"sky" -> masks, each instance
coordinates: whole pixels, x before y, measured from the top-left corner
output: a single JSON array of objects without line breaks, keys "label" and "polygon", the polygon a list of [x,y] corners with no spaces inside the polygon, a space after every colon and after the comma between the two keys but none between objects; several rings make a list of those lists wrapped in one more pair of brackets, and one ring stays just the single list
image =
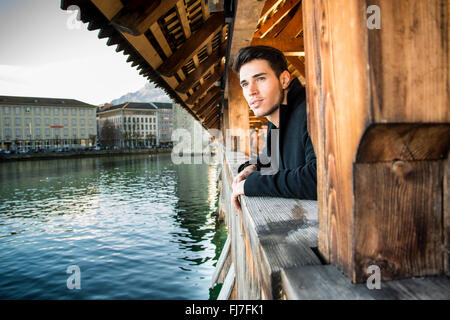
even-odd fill
[{"label": "sky", "polygon": [[76,11],[63,11],[60,7],[60,0],[0,0],[0,95],[44,97],[74,99],[91,104],[98,105],[106,103],[127,93],[139,90],[148,82],[131,64],[126,62],[127,56],[115,51],[116,46],[106,46],[107,39],[98,39],[98,30],[92,31],[86,30],[88,25],[76,20]]}]

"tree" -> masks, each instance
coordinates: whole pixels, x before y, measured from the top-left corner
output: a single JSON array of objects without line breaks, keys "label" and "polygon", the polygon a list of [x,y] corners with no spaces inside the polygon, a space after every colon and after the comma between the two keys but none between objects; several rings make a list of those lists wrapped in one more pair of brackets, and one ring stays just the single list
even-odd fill
[{"label": "tree", "polygon": [[120,130],[115,127],[115,125],[109,120],[107,119],[103,121],[103,124],[100,133],[100,138],[101,144],[102,146],[113,147],[118,139],[120,139]]}]

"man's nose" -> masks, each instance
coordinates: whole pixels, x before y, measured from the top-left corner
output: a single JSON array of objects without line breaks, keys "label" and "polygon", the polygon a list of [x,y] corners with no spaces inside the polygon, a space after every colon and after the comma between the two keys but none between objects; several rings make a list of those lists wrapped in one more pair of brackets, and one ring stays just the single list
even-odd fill
[{"label": "man's nose", "polygon": [[257,86],[254,82],[250,82],[249,87],[249,94],[252,95],[256,95],[258,92]]}]

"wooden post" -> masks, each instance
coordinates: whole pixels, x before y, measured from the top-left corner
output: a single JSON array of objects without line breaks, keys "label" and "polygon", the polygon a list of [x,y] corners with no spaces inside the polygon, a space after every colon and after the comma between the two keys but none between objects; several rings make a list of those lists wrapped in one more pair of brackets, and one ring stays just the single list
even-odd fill
[{"label": "wooden post", "polygon": [[237,147],[234,151],[244,152],[247,156],[249,153],[249,106],[242,93],[242,89],[239,83],[239,79],[235,73],[229,67],[227,76],[228,82],[228,116],[229,128],[231,136],[236,137],[231,141],[237,140]]},{"label": "wooden post", "polygon": [[318,160],[319,250],[329,262],[336,265],[355,282],[365,282],[370,275],[367,271],[369,265],[378,265],[383,280],[444,273],[448,260],[449,241],[448,204],[448,188],[444,182],[450,139],[450,47],[450,3],[445,0],[411,1],[403,0],[303,0],[309,128]]}]

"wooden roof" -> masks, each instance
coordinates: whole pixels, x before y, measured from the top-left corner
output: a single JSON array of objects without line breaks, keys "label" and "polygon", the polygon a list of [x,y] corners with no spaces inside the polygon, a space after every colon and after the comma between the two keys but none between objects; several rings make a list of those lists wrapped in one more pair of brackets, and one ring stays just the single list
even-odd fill
[{"label": "wooden roof", "polygon": [[[252,21],[246,32],[254,33],[252,44],[267,44],[277,47],[289,55],[290,71],[304,81],[304,65],[299,48],[302,49],[301,32],[297,32],[297,22],[301,20],[300,0],[235,1],[230,3],[235,7],[229,9],[211,13],[205,0],[61,0],[61,8],[66,10],[71,6],[79,6],[81,20],[88,25],[88,30],[99,30],[98,38],[108,38],[107,45],[117,45],[116,51],[128,55],[127,62],[132,62],[132,67],[136,66],[140,73],[165,91],[173,101],[181,105],[207,128],[219,128],[220,122],[221,104],[224,98],[224,77],[226,66],[230,64],[229,57],[235,54],[233,50],[232,28],[238,29],[235,19],[242,19],[231,12],[237,11],[236,2],[240,5],[258,3],[252,11],[256,12],[244,18]],[[265,120],[252,117],[250,127],[259,127]],[[289,37],[299,39],[296,47],[296,42],[286,41]],[[217,0],[213,4],[217,8]]]}]

